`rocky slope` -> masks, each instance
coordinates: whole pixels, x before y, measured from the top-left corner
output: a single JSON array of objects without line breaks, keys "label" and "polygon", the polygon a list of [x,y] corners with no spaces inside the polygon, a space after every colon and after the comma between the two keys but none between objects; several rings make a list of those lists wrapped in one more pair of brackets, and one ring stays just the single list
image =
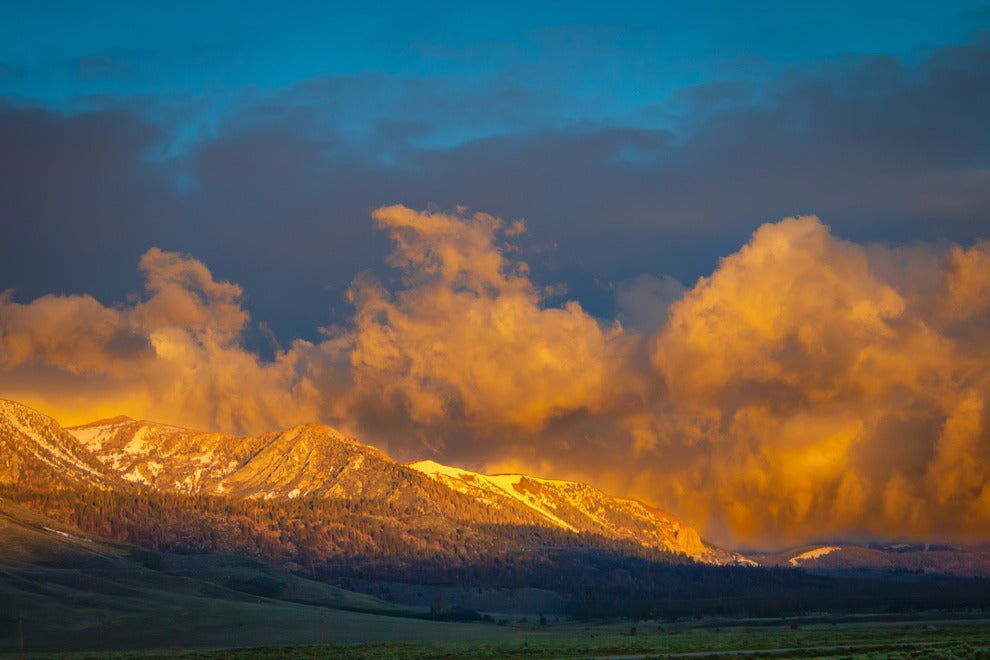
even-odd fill
[{"label": "rocky slope", "polygon": [[83,485],[107,488],[119,485],[119,478],[105,470],[102,463],[54,420],[26,406],[12,401],[0,399],[0,484],[35,488],[54,489]]}]

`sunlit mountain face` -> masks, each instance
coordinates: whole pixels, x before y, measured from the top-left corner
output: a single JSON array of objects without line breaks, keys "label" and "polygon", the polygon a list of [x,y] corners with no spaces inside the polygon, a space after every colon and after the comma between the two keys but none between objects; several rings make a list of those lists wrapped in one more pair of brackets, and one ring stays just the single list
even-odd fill
[{"label": "sunlit mountain face", "polygon": [[701,9],[584,5],[451,11],[400,2],[389,12],[312,7],[300,12],[227,6],[106,7],[94,13],[15,2],[0,10],[0,472],[4,485],[20,492],[144,493],[150,498],[229,498],[244,507],[371,501],[424,549],[427,520],[451,521],[462,506],[475,525],[533,526],[566,544],[584,533],[613,546],[725,565],[928,568],[926,551],[969,573],[981,560],[956,556],[990,540],[990,21],[982,3],[808,7],[773,4],[756,11],[718,2]]}]

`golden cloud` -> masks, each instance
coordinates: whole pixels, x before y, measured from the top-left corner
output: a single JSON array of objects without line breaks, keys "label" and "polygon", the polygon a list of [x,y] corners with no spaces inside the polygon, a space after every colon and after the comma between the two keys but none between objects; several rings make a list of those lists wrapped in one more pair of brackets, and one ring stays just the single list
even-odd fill
[{"label": "golden cloud", "polygon": [[363,394],[401,402],[414,422],[427,423],[462,422],[487,429],[503,427],[537,431],[554,418],[581,410],[600,414],[607,404],[609,374],[621,364],[620,326],[604,328],[575,301],[558,308],[544,307],[543,293],[530,281],[525,264],[508,261],[495,240],[504,229],[500,221],[483,213],[465,217],[441,213],[418,213],[402,206],[379,208],[373,215],[381,227],[388,229],[398,244],[390,262],[402,270],[407,287],[396,293],[389,292],[373,281],[358,280],[350,293],[357,310],[354,321],[352,362],[356,384]]},{"label": "golden cloud", "polygon": [[[958,535],[982,538],[990,531],[990,513],[982,503],[990,476],[990,437],[984,409],[990,387],[990,336],[987,331],[987,243],[965,250],[955,246],[927,276],[938,282],[924,294],[900,283],[914,276],[906,267],[934,261],[928,255],[890,254],[890,250],[874,245],[871,250],[834,238],[815,217],[803,217],[762,226],[743,249],[722,261],[714,275],[702,279],[672,308],[667,324],[652,340],[652,362],[664,378],[675,421],[659,428],[668,444],[701,438],[712,458],[697,465],[709,493],[693,507],[724,512],[724,523],[737,538],[798,540],[813,535]],[[885,278],[871,260],[880,260],[888,266]]]},{"label": "golden cloud", "polygon": [[22,304],[0,295],[0,395],[34,404],[68,422],[121,413],[208,428],[252,432],[313,420],[336,424],[403,457],[417,457],[431,447],[444,459],[470,461],[474,467],[521,467],[576,478],[671,509],[725,543],[783,543],[848,536],[986,539],[990,526],[990,246],[865,246],[839,240],[815,217],[790,218],[760,227],[746,245],[686,291],[672,280],[646,276],[618,287],[622,315],[633,327],[594,318],[573,301],[553,306],[508,241],[526,228],[482,213],[425,211],[394,206],[377,209],[372,217],[395,241],[389,262],[402,277],[393,290],[365,274],[356,278],[349,293],[355,316],[316,343],[298,340],[267,362],[245,348],[242,334],[251,322],[236,284],[216,281],[204,264],[188,256],[152,249],[140,259],[146,283],[143,295],[130,304],[107,306],[89,296],[47,296]]}]

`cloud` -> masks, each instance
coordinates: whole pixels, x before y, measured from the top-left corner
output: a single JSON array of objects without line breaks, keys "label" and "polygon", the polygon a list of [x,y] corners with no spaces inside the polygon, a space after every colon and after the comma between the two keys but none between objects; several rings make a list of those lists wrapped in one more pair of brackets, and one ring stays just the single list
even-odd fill
[{"label": "cloud", "polygon": [[[910,64],[877,57],[850,57],[840,64],[803,66],[769,78],[732,74],[671,99],[650,99],[640,114],[582,122],[585,105],[508,76],[498,84],[475,86],[470,81],[416,80],[376,73],[324,76],[285,90],[242,91],[220,110],[209,100],[166,96],[90,102],[105,109],[65,114],[23,106],[27,101],[7,99],[0,112],[0,176],[6,184],[0,198],[0,286],[30,297],[61,291],[89,293],[102,300],[119,299],[140,286],[132,261],[151,246],[194,253],[225,279],[236,281],[250,293],[248,308],[282,339],[318,339],[314,327],[347,319],[342,302],[355,271],[371,267],[380,278],[389,243],[366,222],[368,210],[397,199],[417,209],[433,202],[446,209],[462,202],[504,218],[528,218],[528,233],[517,240],[537,280],[560,281],[587,312],[615,317],[614,299],[601,284],[632,280],[642,273],[667,274],[686,284],[712,271],[719,257],[735,250],[761,221],[801,212],[821,213],[841,235],[862,242],[955,241],[968,244],[983,236],[990,199],[985,163],[990,152],[990,61],[988,40],[976,37],[966,45],[936,50]],[[166,148],[177,138],[183,149]]]},{"label": "cloud", "polygon": [[762,225],[745,244],[687,290],[670,279],[645,275],[619,287],[619,308],[629,325],[597,319],[574,301],[554,302],[560,292],[538,283],[512,244],[525,226],[462,208],[449,212],[384,205],[373,212],[374,222],[392,239],[391,277],[358,274],[349,290],[354,312],[346,322],[323,329],[319,342],[297,340],[267,361],[248,348],[245,338],[252,323],[237,285],[216,279],[201,261],[152,247],[140,260],[145,292],[127,302],[108,306],[87,295],[47,295],[19,304],[9,292],[0,297],[0,394],[33,403],[70,421],[122,413],[203,427],[254,432],[312,420],[331,422],[406,459],[426,455],[488,469],[521,468],[590,481],[619,494],[636,496],[681,514],[722,543],[779,544],[840,537],[984,539],[990,530],[990,279],[990,244],[862,245],[837,238],[813,215]]},{"label": "cloud", "polygon": [[[708,484],[694,509],[725,512],[723,523],[736,537],[789,540],[847,534],[958,536],[981,538],[990,530],[990,511],[986,507],[990,427],[983,411],[990,395],[990,338],[986,299],[979,296],[986,284],[986,243],[940,251],[924,245],[908,250],[861,246],[834,238],[815,217],[802,217],[762,226],[743,249],[727,258],[671,308],[669,321],[652,340],[652,363],[663,376],[674,419],[660,425],[659,454],[668,443],[696,446],[694,464],[674,481]],[[927,271],[932,299],[910,290],[911,266],[935,262],[942,268]],[[881,275],[873,260],[902,263],[902,270]]]},{"label": "cloud", "polygon": [[351,291],[356,310],[353,332],[355,347],[351,357],[357,386],[379,398],[401,401],[413,422],[465,422],[473,426],[538,430],[554,419],[578,411],[601,412],[607,404],[609,372],[622,365],[620,327],[603,327],[573,300],[560,307],[544,307],[545,293],[535,286],[524,263],[509,261],[496,241],[499,234],[518,232],[490,215],[477,213],[465,218],[437,212],[420,213],[401,206],[379,208],[373,215],[380,226],[389,230],[397,246],[389,262],[401,270],[405,287],[393,294],[373,281],[359,280]]},{"label": "cloud", "polygon": [[680,282],[669,276],[658,277],[645,273],[618,284],[616,292],[616,305],[618,317],[624,327],[644,332],[652,332],[659,329],[666,321],[669,306],[682,297],[686,289]]},{"label": "cloud", "polygon": [[145,295],[134,303],[105,306],[89,295],[47,295],[25,304],[13,302],[10,290],[0,297],[0,388],[9,397],[37,403],[67,422],[80,421],[117,410],[124,413],[234,431],[263,430],[277,421],[299,421],[320,416],[310,398],[297,396],[301,382],[296,371],[297,352],[280,352],[273,361],[264,362],[243,347],[242,334],[250,317],[240,304],[241,289],[234,284],[216,281],[202,263],[190,257],[153,248],[141,258],[140,268],[145,278]]},{"label": "cloud", "polygon": [[[138,264],[145,280],[144,295],[129,303],[105,306],[89,295],[47,295],[25,304],[14,302],[10,291],[0,300],[0,382],[9,396],[44,401],[47,389],[73,390],[72,405],[53,403],[65,418],[77,419],[117,391],[131,391],[123,412],[233,431],[259,431],[313,419],[353,424],[370,406],[403,424],[460,425],[467,429],[503,428],[536,432],[557,418],[575,413],[600,414],[618,390],[607,385],[609,371],[621,368],[625,350],[619,325],[603,325],[573,301],[555,308],[545,304],[548,292],[530,281],[527,264],[506,258],[512,248],[501,241],[525,230],[522,221],[507,224],[487,214],[419,212],[400,206],[378,208],[373,215],[379,227],[387,230],[396,245],[388,261],[401,275],[401,287],[390,292],[367,272],[355,278],[349,295],[355,311],[349,324],[324,330],[321,342],[296,341],[266,362],[248,349],[244,341],[251,317],[242,305],[240,286],[216,280],[203,263],[187,255],[151,248]],[[58,379],[57,388],[38,375]],[[79,394],[92,385],[89,396]]]}]

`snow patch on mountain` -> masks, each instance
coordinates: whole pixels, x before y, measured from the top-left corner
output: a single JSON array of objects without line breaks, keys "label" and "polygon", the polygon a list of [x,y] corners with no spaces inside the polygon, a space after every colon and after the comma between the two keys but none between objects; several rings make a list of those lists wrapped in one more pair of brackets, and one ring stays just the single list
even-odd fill
[{"label": "snow patch on mountain", "polygon": [[836,546],[823,546],[807,551],[789,559],[789,563],[793,566],[800,566],[803,562],[813,560],[831,553],[835,551],[841,550],[841,548]]},{"label": "snow patch on mountain", "polygon": [[571,481],[546,479],[518,474],[487,475],[443,465],[430,459],[407,464],[412,468],[453,489],[469,495],[496,508],[502,509],[521,506],[557,527],[575,532],[591,532],[615,538],[624,538],[642,545],[685,554],[698,560],[714,563],[739,563],[740,556],[720,550],[704,542],[695,530],[670,515],[632,499],[612,497],[587,484]]},{"label": "snow patch on mountain", "polygon": [[148,426],[143,426],[138,429],[124,448],[124,453],[135,455],[138,455],[146,453],[146,446],[144,439],[148,432]]}]

